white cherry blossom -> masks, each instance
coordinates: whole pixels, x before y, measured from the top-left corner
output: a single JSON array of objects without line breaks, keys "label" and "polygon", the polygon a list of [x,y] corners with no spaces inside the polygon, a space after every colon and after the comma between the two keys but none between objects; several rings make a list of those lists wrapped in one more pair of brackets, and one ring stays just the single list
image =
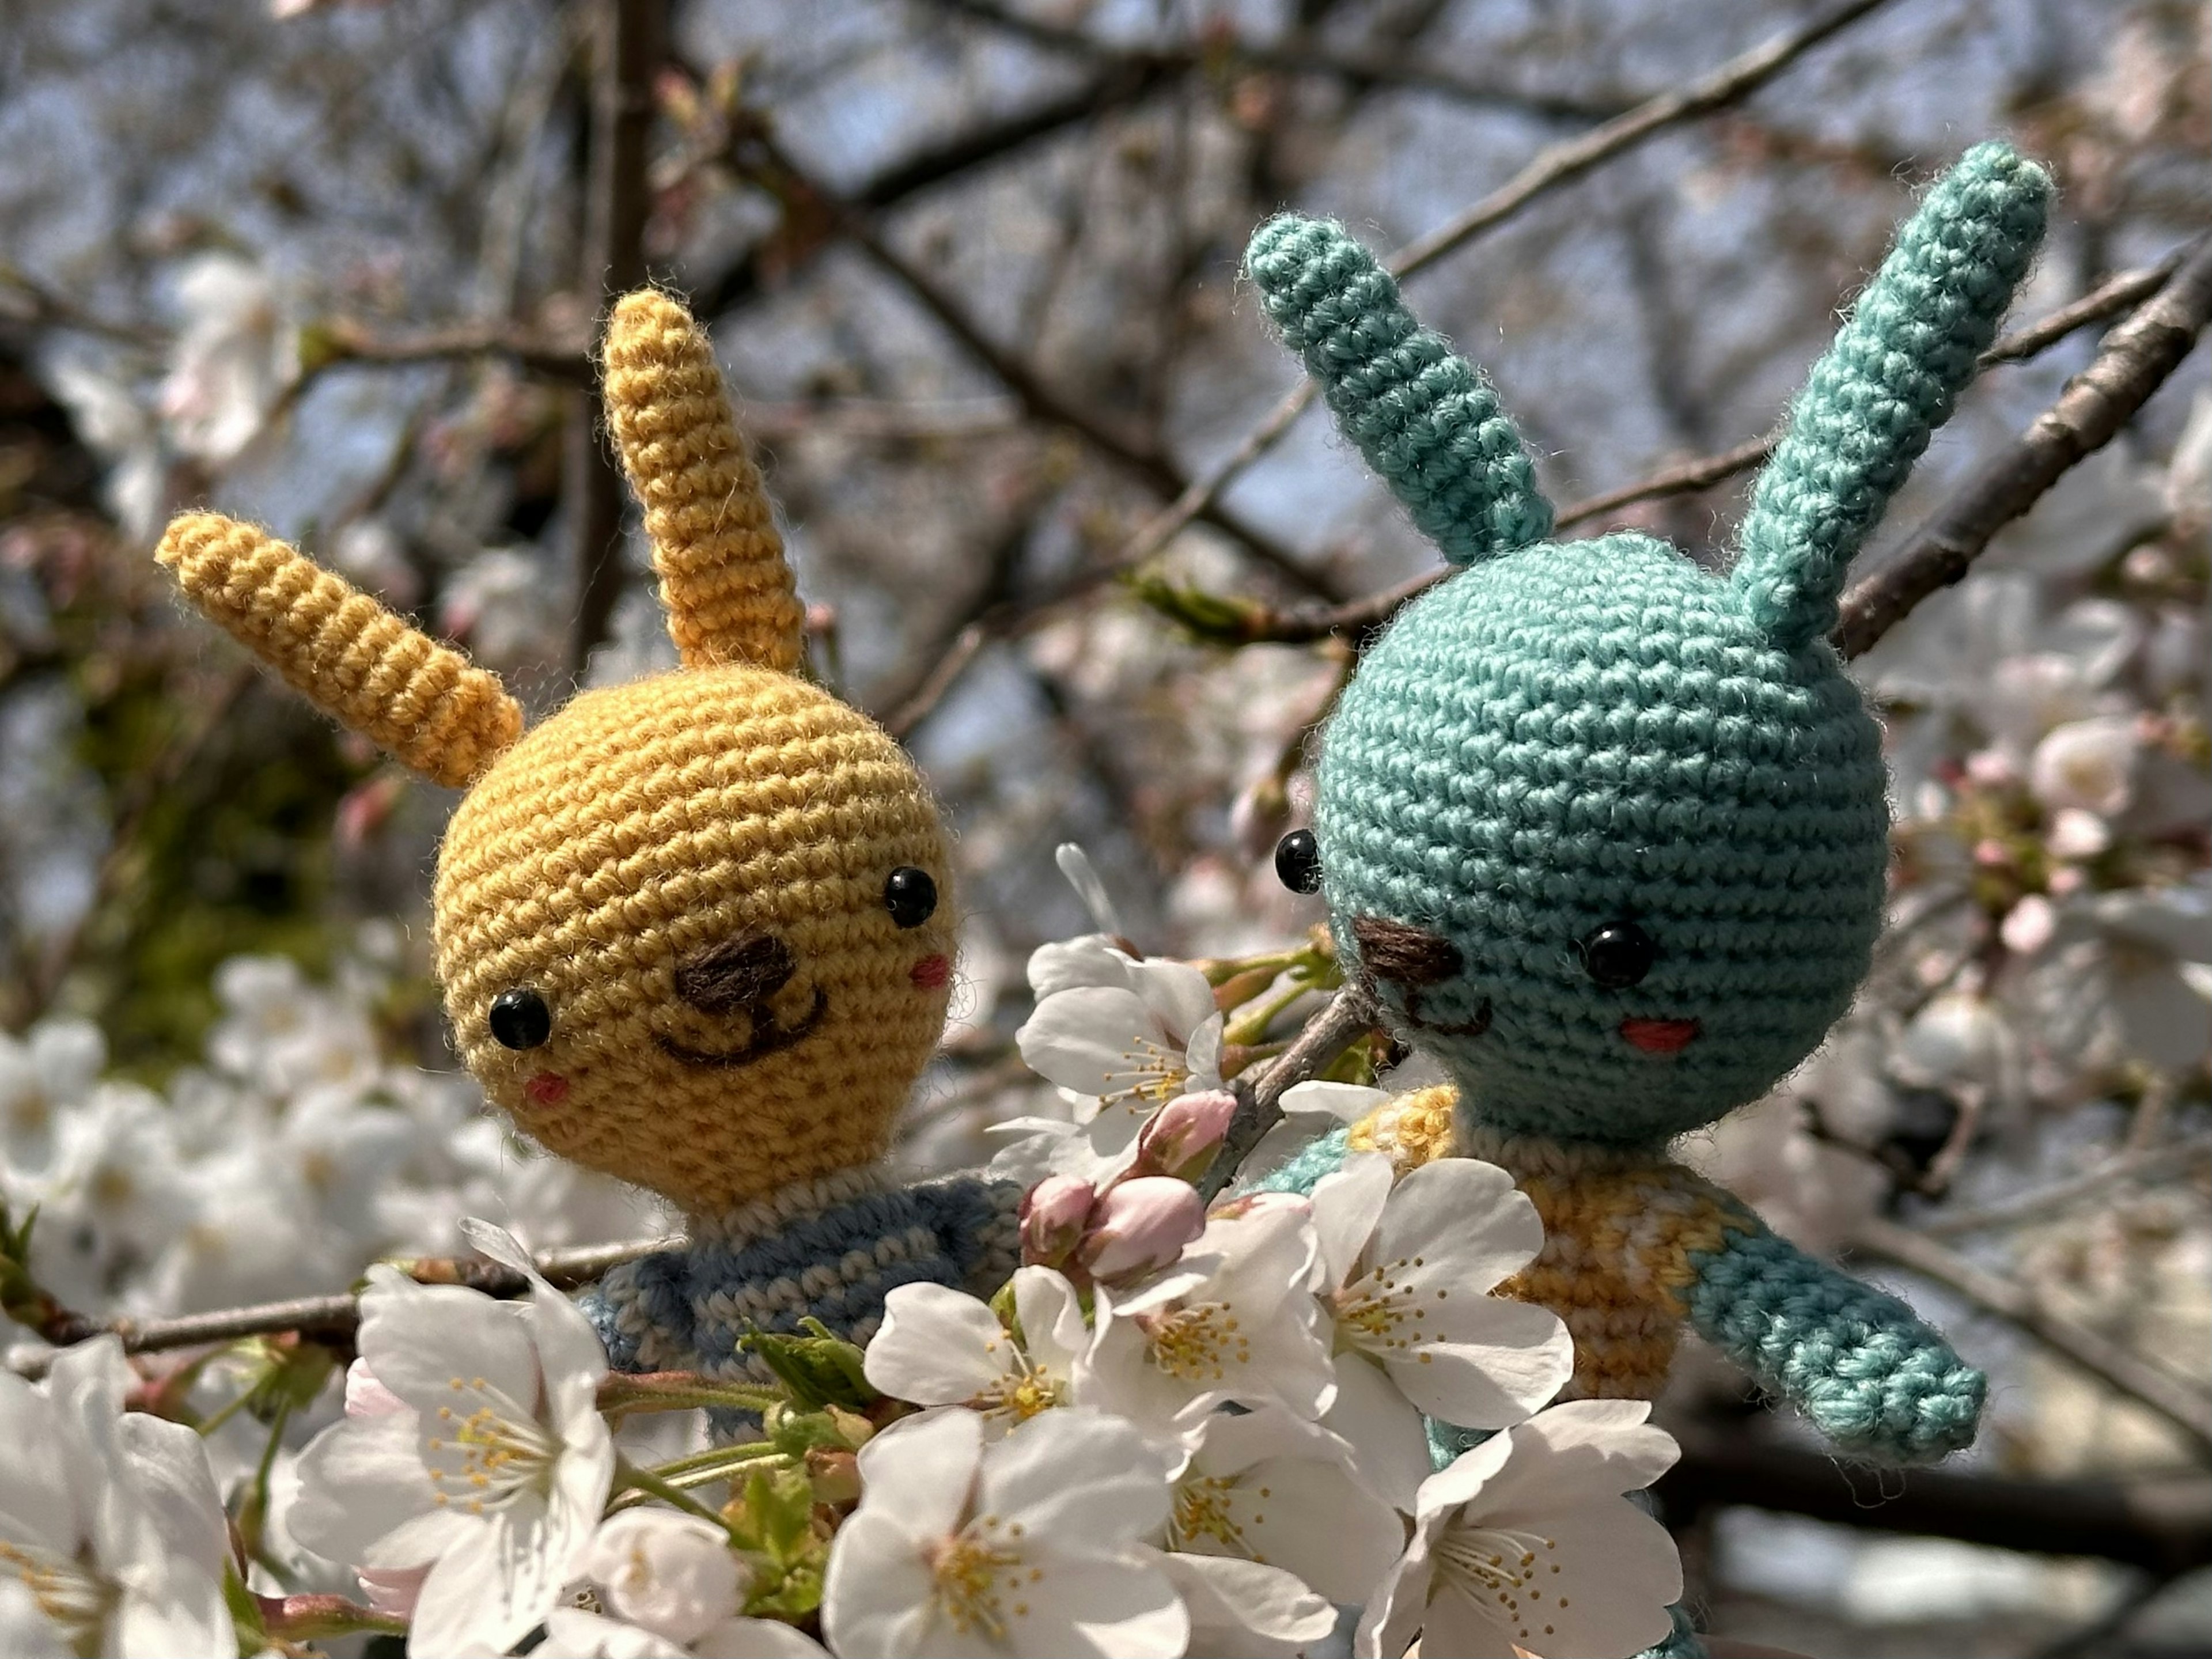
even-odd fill
[{"label": "white cherry blossom", "polygon": [[1187,1091],[1218,1089],[1223,1018],[1205,975],[1187,963],[1159,958],[1138,959],[1104,939],[1092,936],[1042,947],[1030,957],[1030,975],[1038,1004],[1016,1036],[1020,1052],[1031,1068],[1063,1089],[1106,1103],[1139,1102],[1148,1109]]},{"label": "white cherry blossom", "polygon": [[732,1552],[727,1533],[702,1518],[659,1508],[640,1507],[618,1512],[602,1523],[584,1554],[581,1565],[611,1614],[680,1647],[696,1641],[737,1613],[750,1575]]},{"label": "white cherry blossom", "polygon": [[43,1170],[53,1157],[62,1119],[91,1095],[106,1060],[106,1043],[97,1026],[79,1019],[53,1018],[40,1021],[21,1039],[0,1031],[0,1164],[15,1172],[33,1174]]},{"label": "white cherry blossom", "polygon": [[1461,1659],[1504,1659],[1517,1653],[1609,1656],[1636,1655],[1668,1635],[1670,1606],[1682,1593],[1679,1556],[1667,1530],[1622,1494],[1650,1485],[1680,1455],[1674,1440],[1647,1423],[1649,1402],[1593,1399],[1557,1405],[1474,1447],[1425,1483],[1419,1493],[1412,1540],[1366,1607],[1354,1643],[1358,1659],[1396,1659],[1419,1635],[1424,1653]]},{"label": "white cherry blossom", "polygon": [[1322,1334],[1323,1315],[1310,1289],[1318,1254],[1314,1231],[1304,1200],[1271,1194],[1238,1201],[1217,1212],[1180,1262],[1151,1282],[1126,1291],[1102,1286],[1095,1300],[1097,1331],[1090,1358],[1098,1402],[1162,1436],[1170,1437],[1225,1401],[1256,1407],[1276,1401],[1299,1418],[1316,1419],[1334,1400],[1335,1383]]},{"label": "white cherry blossom", "polygon": [[25,1655],[99,1655],[121,1659],[231,1659],[238,1646],[222,1587],[228,1534],[205,1446],[183,1425],[122,1409],[131,1375],[116,1338],[104,1337],[58,1352],[46,1379],[37,1385],[0,1368],[0,1652]]},{"label": "white cherry blossom", "polygon": [[721,1621],[688,1644],[679,1644],[648,1629],[576,1607],[556,1608],[546,1620],[548,1643],[541,1651],[566,1659],[829,1659],[825,1648],[787,1623],[767,1619],[732,1618]]},{"label": "white cherry blossom", "polygon": [[1215,1659],[1291,1659],[1332,1633],[1336,1625],[1334,1608],[1290,1572],[1241,1558],[1164,1552],[1156,1558],[1182,1601],[1191,1623],[1190,1651]]},{"label": "white cherry blossom", "polygon": [[1286,1571],[1331,1602],[1362,1603],[1397,1559],[1403,1547],[1403,1528],[1395,1510],[1370,1492],[1352,1472],[1352,1447],[1326,1428],[1293,1418],[1278,1407],[1241,1413],[1217,1413],[1204,1419],[1188,1462],[1176,1479],[1165,1545],[1175,1553],[1246,1560]]},{"label": "white cherry blossom", "polygon": [[374,1267],[362,1302],[361,1355],[372,1376],[406,1409],[348,1419],[317,1437],[300,1459],[301,1498],[291,1514],[294,1535],[319,1554],[381,1574],[428,1567],[415,1601],[410,1652],[436,1655],[483,1646],[502,1652],[547,1616],[581,1566],[611,1486],[616,1459],[607,1425],[594,1401],[607,1365],[597,1336],[577,1308],[535,1274],[521,1249],[498,1230],[474,1222],[466,1230],[481,1249],[537,1279],[528,1303],[502,1303],[463,1287],[417,1285],[390,1267]]},{"label": "white cherry blossom", "polygon": [[1081,1408],[1048,1413],[988,1446],[981,1416],[959,1409],[894,1426],[860,1449],[863,1499],[833,1540],[823,1587],[823,1625],[830,1646],[844,1659],[970,1659],[983,1653],[1033,1659],[1144,1659],[1182,1654],[1189,1633],[1188,1617],[1166,1572],[1136,1547],[1165,1522],[1170,1493],[1160,1461],[1127,1422]]},{"label": "white cherry blossom", "polygon": [[865,1372],[872,1385],[896,1399],[930,1407],[964,1407],[978,1414],[990,1439],[1002,1436],[1044,1411],[1073,1403],[1091,1337],[1073,1287],[1061,1273],[1035,1266],[1018,1270],[1012,1282],[1020,1338],[1006,1330],[988,1305],[975,1297],[939,1285],[918,1284],[898,1286],[886,1296],[883,1324],[866,1350]]},{"label": "white cherry blossom", "polygon": [[1446,1158],[1417,1168],[1395,1184],[1391,1161],[1382,1154],[1361,1153],[1316,1185],[1311,1207],[1323,1267],[1321,1301],[1332,1323],[1340,1377],[1362,1364],[1381,1368],[1393,1389],[1346,1389],[1331,1422],[1364,1450],[1373,1441],[1401,1444],[1420,1428],[1414,1410],[1461,1427],[1496,1428],[1522,1419],[1557,1393],[1572,1374],[1572,1345],[1563,1322],[1543,1308],[1486,1293],[1533,1261],[1544,1239],[1534,1206],[1501,1168],[1472,1159]]},{"label": "white cherry blossom", "polygon": [[1357,1085],[1310,1081],[1288,1088],[1279,1100],[1282,1119],[1267,1132],[1238,1166],[1238,1180],[1248,1186],[1278,1170],[1310,1142],[1343,1125],[1358,1121],[1392,1097],[1385,1090]]}]

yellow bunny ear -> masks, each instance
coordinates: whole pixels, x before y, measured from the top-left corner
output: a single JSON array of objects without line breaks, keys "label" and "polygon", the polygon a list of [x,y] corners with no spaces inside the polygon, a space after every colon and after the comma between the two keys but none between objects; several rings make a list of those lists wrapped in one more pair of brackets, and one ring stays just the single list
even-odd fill
[{"label": "yellow bunny ear", "polygon": [[803,613],[759,474],[736,428],[710,343],[682,305],[649,289],[626,295],[616,306],[605,344],[605,401],[617,446],[642,507],[670,632],[686,668],[734,662],[791,672],[801,660]]},{"label": "yellow bunny ear", "polygon": [[470,782],[520,735],[522,712],[493,675],[412,628],[374,600],[260,530],[211,514],[191,514],[173,520],[155,553],[191,603],[324,711],[429,780],[455,788]]}]

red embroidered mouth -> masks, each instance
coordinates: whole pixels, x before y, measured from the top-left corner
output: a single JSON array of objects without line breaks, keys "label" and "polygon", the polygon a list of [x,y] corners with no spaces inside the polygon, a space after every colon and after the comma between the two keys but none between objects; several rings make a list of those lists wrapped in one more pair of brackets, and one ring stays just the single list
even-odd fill
[{"label": "red embroidered mouth", "polygon": [[910,970],[911,981],[920,988],[933,989],[941,988],[948,981],[950,971],[949,957],[940,953],[934,953],[918,961]]},{"label": "red embroidered mouth", "polygon": [[530,1099],[539,1105],[549,1106],[556,1105],[568,1095],[570,1086],[568,1081],[560,1075],[548,1072],[542,1072],[533,1075],[525,1082],[524,1091]]},{"label": "red embroidered mouth", "polygon": [[1624,1039],[1641,1051],[1655,1054],[1669,1055],[1680,1052],[1699,1034],[1700,1024],[1695,1019],[1662,1019],[1631,1018],[1622,1020],[1618,1029]]}]

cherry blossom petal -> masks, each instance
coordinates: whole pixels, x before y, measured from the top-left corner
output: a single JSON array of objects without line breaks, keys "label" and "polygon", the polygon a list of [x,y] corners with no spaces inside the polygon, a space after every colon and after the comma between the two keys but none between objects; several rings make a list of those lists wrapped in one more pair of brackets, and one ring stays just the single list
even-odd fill
[{"label": "cherry blossom petal", "polygon": [[1413,1511],[1419,1490],[1434,1472],[1422,1415],[1377,1364],[1357,1352],[1334,1356],[1337,1393],[1321,1425],[1345,1438],[1354,1449],[1354,1461],[1360,1475],[1380,1498],[1408,1514]]},{"label": "cherry blossom petal", "polygon": [[870,1383],[892,1397],[927,1406],[955,1404],[972,1399],[1016,1368],[1013,1340],[986,1304],[942,1285],[909,1284],[895,1288],[885,1297],[884,1322],[865,1351],[864,1369]]},{"label": "cherry blossom petal", "polygon": [[1079,1539],[1085,1548],[1115,1548],[1158,1529],[1168,1517],[1169,1492],[1160,1461],[1132,1425],[1100,1412],[1073,1407],[1039,1416],[994,1448],[983,1467],[975,1503],[978,1510],[1057,1546]]},{"label": "cherry blossom petal", "polygon": [[982,1453],[984,1433],[981,1419],[971,1412],[954,1411],[897,1424],[861,1446],[857,1458],[866,1495],[862,1511],[896,1525],[906,1535],[917,1540],[948,1535],[957,1530],[975,1487]]}]

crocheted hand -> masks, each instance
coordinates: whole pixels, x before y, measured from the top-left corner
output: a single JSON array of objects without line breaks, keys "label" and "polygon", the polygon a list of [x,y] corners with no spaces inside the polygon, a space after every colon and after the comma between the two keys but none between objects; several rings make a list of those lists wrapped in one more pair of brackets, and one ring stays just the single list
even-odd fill
[{"label": "crocheted hand", "polygon": [[1899,1300],[1875,1291],[1762,1229],[1731,1234],[1723,1249],[1692,1258],[1699,1276],[1686,1295],[1692,1327],[1753,1376],[1762,1386],[1796,1405],[1838,1449],[1893,1464],[1929,1462],[1972,1443],[1985,1396],[1986,1381]]}]

